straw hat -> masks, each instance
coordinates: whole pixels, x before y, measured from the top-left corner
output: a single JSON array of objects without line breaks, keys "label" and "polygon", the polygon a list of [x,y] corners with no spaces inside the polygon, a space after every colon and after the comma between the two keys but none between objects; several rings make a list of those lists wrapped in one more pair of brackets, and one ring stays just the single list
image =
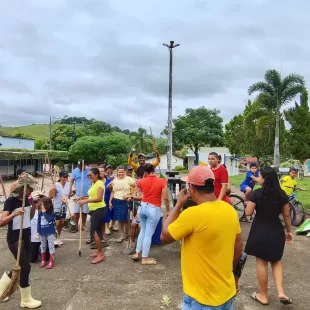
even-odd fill
[{"label": "straw hat", "polygon": [[14,190],[12,191],[11,195],[12,197],[16,197],[20,196],[23,192],[23,189],[26,182],[28,186],[34,190],[37,189],[38,185],[38,181],[32,176],[26,173],[26,174],[21,177],[16,184],[16,186]]}]

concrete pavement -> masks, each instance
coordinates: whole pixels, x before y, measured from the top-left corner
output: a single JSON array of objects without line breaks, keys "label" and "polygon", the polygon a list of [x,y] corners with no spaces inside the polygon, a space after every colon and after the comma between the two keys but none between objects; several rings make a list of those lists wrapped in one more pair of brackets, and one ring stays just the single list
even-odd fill
[{"label": "concrete pavement", "polygon": [[[56,267],[52,270],[40,269],[37,263],[32,265],[31,279],[33,287],[33,296],[41,300],[43,304],[41,309],[48,310],[97,310],[101,309],[138,310],[179,309],[182,301],[182,289],[180,269],[180,243],[159,247],[153,247],[150,254],[160,262],[157,266],[144,266],[131,260],[130,256],[124,256],[120,252],[126,244],[119,244],[112,242],[110,246],[106,248],[106,260],[98,265],[91,265],[89,256],[90,251],[85,242],[88,237],[88,233],[84,233],[83,239],[82,257],[78,257],[78,234],[64,232],[65,245],[57,249],[56,256]],[[310,306],[309,275],[309,239],[300,236],[295,238],[294,243],[286,247],[284,259],[285,267],[285,283],[286,293],[294,300],[294,305],[284,307],[278,301],[273,280],[270,280],[270,304],[268,308],[276,310],[285,309],[307,310]],[[235,309],[240,310],[254,310],[267,309],[250,299],[251,293],[257,290],[255,259],[249,257],[240,281],[241,291],[236,300]],[[6,229],[0,229],[0,273],[13,267],[14,261],[12,256],[7,247],[5,239]],[[16,292],[8,303],[0,303],[0,310],[19,309],[20,293]],[[170,307],[163,306],[162,301],[163,295],[168,295],[171,299]],[[246,240],[249,230],[249,224],[242,224],[244,240]]]}]

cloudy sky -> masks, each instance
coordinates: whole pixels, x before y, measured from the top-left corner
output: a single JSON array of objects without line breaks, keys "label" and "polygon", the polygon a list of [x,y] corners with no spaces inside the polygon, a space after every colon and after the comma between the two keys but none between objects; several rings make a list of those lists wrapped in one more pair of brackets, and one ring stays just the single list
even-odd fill
[{"label": "cloudy sky", "polygon": [[123,128],[152,127],[154,132],[159,133],[167,122],[169,52],[162,44],[171,40],[182,45],[174,50],[173,117],[184,113],[185,108],[203,106],[220,109],[225,123],[234,115],[242,111],[248,99],[247,90],[252,83],[263,79],[264,71],[273,68],[282,71],[283,76],[293,71],[303,75],[310,82],[310,47],[308,31],[310,27],[309,13],[310,1],[302,0],[160,0],[153,1],[133,0],[40,0],[24,1],[16,0],[1,2],[0,19],[0,125],[5,126],[25,125],[33,123],[47,123],[50,115],[58,117],[63,115],[93,117]]}]

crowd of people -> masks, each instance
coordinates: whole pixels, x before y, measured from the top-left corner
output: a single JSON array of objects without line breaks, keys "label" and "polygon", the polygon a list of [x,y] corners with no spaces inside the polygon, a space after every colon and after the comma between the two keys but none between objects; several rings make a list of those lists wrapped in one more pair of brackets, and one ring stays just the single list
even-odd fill
[{"label": "crowd of people", "polygon": [[[165,205],[165,219],[161,234],[162,245],[181,240],[182,248],[181,266],[184,292],[183,309],[203,309],[232,310],[235,298],[239,289],[238,282],[248,254],[256,257],[259,292],[251,295],[254,300],[264,305],[268,305],[268,263],[271,264],[280,302],[285,305],[293,303],[283,290],[283,267],[281,262],[285,243],[292,243],[292,235],[287,192],[283,189],[293,185],[295,191],[294,173],[292,169],[288,178],[282,179],[281,188],[275,170],[269,167],[258,169],[258,165],[252,165],[240,187],[245,194],[247,216],[255,215],[244,251],[240,223],[238,216],[229,197],[230,184],[227,169],[221,162],[221,156],[215,152],[209,153],[209,166],[196,166],[191,169],[188,175],[182,179],[187,186],[179,192],[176,204],[170,211],[169,195],[166,178],[160,178],[154,172],[160,161],[160,156],[155,148],[156,160],[152,163],[146,163],[145,154],[138,154],[138,164],[133,162],[133,150],[129,155],[127,167],[119,166],[114,177],[112,167],[106,164],[90,167],[81,161],[73,171],[70,179],[67,171],[60,171],[58,180],[52,185],[47,194],[37,190],[37,181],[24,171],[19,171],[19,178],[11,187],[9,196],[5,202],[0,226],[8,225],[7,244],[13,256],[17,257],[20,222],[20,214],[24,215],[23,230],[23,240],[20,261],[21,270],[20,277],[21,306],[27,308],[38,308],[42,303],[32,297],[29,279],[31,264],[41,258],[40,267],[50,269],[55,267],[55,248],[64,244],[61,236],[68,213],[75,234],[79,229],[85,230],[87,216],[90,215],[90,237],[87,241],[96,251],[90,255],[92,264],[99,264],[105,260],[103,247],[112,231],[119,231],[117,242],[122,243],[127,237],[130,245],[122,254],[130,254],[133,261],[140,261],[142,265],[155,265],[159,262],[150,256],[150,249],[153,235],[162,217],[162,205]],[[0,281],[0,297],[11,280],[12,272],[5,272]],[[67,205],[70,199],[74,200],[73,215]],[[195,207],[184,208],[190,199],[194,202]],[[285,223],[285,231],[279,217],[282,213]],[[27,186],[26,197],[23,190],[25,183]],[[254,190],[256,183],[262,186]],[[22,210],[23,199],[27,203]]]}]

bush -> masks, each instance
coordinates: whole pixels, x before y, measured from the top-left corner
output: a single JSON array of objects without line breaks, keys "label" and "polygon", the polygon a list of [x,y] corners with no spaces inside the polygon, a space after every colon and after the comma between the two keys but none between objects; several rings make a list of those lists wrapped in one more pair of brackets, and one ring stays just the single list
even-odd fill
[{"label": "bush", "polygon": [[181,171],[185,170],[185,167],[183,166],[176,166],[174,170],[177,171]]}]

